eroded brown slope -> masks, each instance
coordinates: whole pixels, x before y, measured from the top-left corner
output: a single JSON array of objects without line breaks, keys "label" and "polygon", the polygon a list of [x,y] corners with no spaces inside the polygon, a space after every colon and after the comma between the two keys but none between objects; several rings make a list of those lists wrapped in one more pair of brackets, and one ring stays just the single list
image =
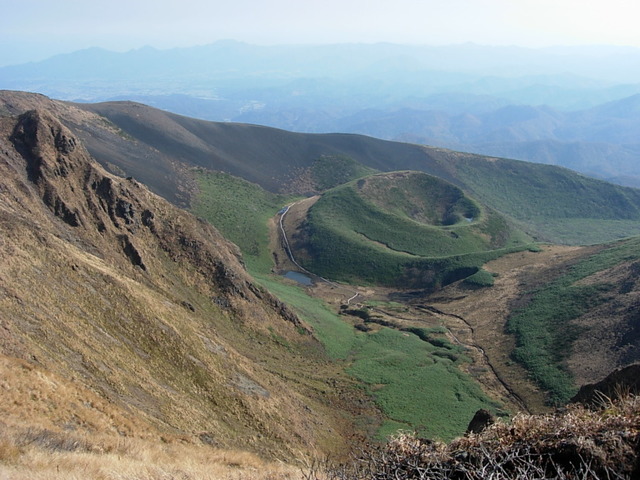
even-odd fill
[{"label": "eroded brown slope", "polygon": [[[76,136],[48,112],[31,111],[18,117],[2,118],[0,130],[0,353],[54,373],[96,393],[123,416],[147,425],[145,434],[154,431],[223,446],[239,446],[268,454],[341,447],[341,428],[349,428],[323,394],[324,387],[317,363],[307,358],[317,347],[297,318],[272,296],[254,285],[244,270],[236,247],[225,240],[214,228],[166,202],[135,181],[111,176],[93,161]],[[86,428],[81,418],[70,414],[55,420],[58,428]],[[29,421],[28,408],[15,414]]]},{"label": "eroded brown slope", "polygon": [[[575,264],[586,261],[605,250],[607,246],[573,247],[547,245],[539,252],[522,252],[511,254],[487,263],[484,268],[497,274],[494,285],[487,288],[474,288],[459,282],[446,287],[441,291],[416,301],[425,303],[448,315],[454,315],[464,319],[471,329],[471,342],[482,348],[495,372],[526,405],[530,411],[539,412],[545,409],[545,394],[529,377],[529,373],[510,357],[515,345],[515,338],[506,331],[508,317],[527,305],[536,290],[567,274]],[[583,315],[570,321],[567,328],[577,325],[576,339],[568,351],[565,366],[572,376],[576,387],[599,381],[616,369],[639,361],[640,329],[640,283],[637,256],[630,256],[613,267],[605,269],[578,282],[580,284],[613,285],[604,301],[591,308]]]},{"label": "eroded brown slope", "polygon": [[[28,92],[0,91],[0,116],[11,115],[19,115],[34,109],[48,111],[63,121],[76,137],[80,139],[95,159],[110,172],[122,176],[132,176],[140,180],[153,191],[175,204],[182,206],[189,204],[190,194],[194,187],[188,174],[186,176],[180,153],[176,156],[139,141],[105,118],[95,113],[78,108],[72,104],[50,99],[45,96]],[[148,118],[140,118],[139,113],[137,119],[149,127],[157,124]],[[161,130],[165,136],[171,134],[166,125]],[[193,140],[188,137],[185,141]]]},{"label": "eroded brown slope", "polygon": [[636,256],[611,268],[604,270],[584,279],[580,283],[593,285],[612,284],[616,286],[608,300],[590,310],[584,315],[574,321],[583,333],[575,342],[568,365],[578,385],[594,383],[603,379],[615,369],[640,362],[640,263]]}]

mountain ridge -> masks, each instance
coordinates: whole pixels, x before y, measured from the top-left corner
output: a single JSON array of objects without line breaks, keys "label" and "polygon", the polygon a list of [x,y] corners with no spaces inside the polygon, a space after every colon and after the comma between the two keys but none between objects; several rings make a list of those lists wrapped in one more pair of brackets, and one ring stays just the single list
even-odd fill
[{"label": "mountain ridge", "polygon": [[[287,45],[258,46],[235,41],[223,41],[209,45],[163,50],[148,47],[121,53],[92,49],[61,55],[37,63],[0,67],[0,87],[40,92],[60,99],[90,102],[132,99],[185,115],[211,120],[268,125],[288,130],[313,133],[348,132],[473,152],[568,166],[586,174],[633,186],[640,186],[640,172],[633,161],[638,155],[636,116],[618,115],[606,103],[629,101],[640,92],[638,49],[593,47],[529,48],[484,46],[471,44],[439,46],[387,44]],[[549,108],[556,111],[525,120],[511,116],[504,108]],[[544,142],[544,150],[530,142]],[[554,142],[561,142],[565,148],[554,147]]]},{"label": "mountain ridge", "polygon": [[[299,182],[322,156],[345,156],[365,166],[379,171],[416,170],[442,178],[461,188],[482,202],[504,214],[529,234],[542,240],[576,243],[597,243],[640,233],[638,226],[628,214],[622,217],[608,207],[607,198],[620,198],[631,205],[640,201],[638,190],[600,182],[559,167],[464,153],[419,145],[393,142],[352,134],[303,134],[253,125],[209,122],[180,116],[135,103],[69,104],[25,93],[1,92],[0,100],[3,111],[19,113],[36,103],[56,111],[86,144],[93,156],[118,175],[136,177],[159,194],[180,206],[189,206],[198,188],[191,169],[201,167],[227,172],[258,184],[272,192],[307,194],[304,182]],[[557,222],[558,214],[579,229],[579,233],[565,234],[566,228]],[[599,222],[604,227],[584,228],[588,223]]]},{"label": "mountain ridge", "polygon": [[[85,394],[87,400],[76,419],[64,401],[36,382],[30,393],[23,385],[9,398],[36,402],[31,412],[49,428],[46,439],[60,443],[79,432],[108,431],[112,438],[141,436],[189,445],[238,446],[272,458],[291,459],[298,451],[344,453],[362,428],[370,435],[378,420],[368,398],[354,392],[354,381],[344,377],[343,367],[329,362],[306,324],[246,274],[239,251],[215,229],[153,194],[124,170],[133,166],[143,173],[165,160],[166,171],[188,175],[207,171],[180,158],[180,146],[193,143],[193,157],[216,150],[237,168],[255,172],[253,161],[275,158],[284,151],[266,149],[290,138],[285,131],[271,144],[261,141],[249,146],[263,155],[242,166],[238,154],[207,138],[218,127],[226,136],[237,127],[248,138],[257,131],[269,138],[272,129],[214,125],[168,115],[136,104],[110,105],[112,119],[35,95],[2,92],[0,126],[0,229],[0,368],[14,383],[21,370],[27,379],[38,378],[58,384],[74,402]],[[406,349],[410,343],[432,351],[451,376],[463,367],[472,376],[480,366],[464,356],[469,345],[492,364],[524,377],[506,383],[527,382],[527,374],[508,365],[516,357],[502,345],[514,341],[502,331],[509,317],[546,302],[564,319],[533,331],[537,339],[559,332],[561,336],[549,342],[576,377],[589,380],[607,366],[637,360],[638,237],[595,247],[554,248],[543,246],[489,262],[485,274],[496,282],[453,282],[433,293],[422,291],[386,292],[381,303],[373,300],[353,308],[345,306],[340,324],[362,346],[369,340]],[[369,158],[369,165],[387,165],[396,147],[423,154],[408,160],[437,159],[433,164],[465,189],[441,184],[434,211],[406,209],[407,200],[387,189],[384,206],[416,221],[436,223],[456,234],[449,224],[466,226],[486,205],[507,202],[527,216],[536,215],[570,225],[586,210],[591,216],[588,228],[613,215],[636,223],[637,192],[596,182],[562,169],[442,151],[403,146],[352,136],[329,136],[335,156],[320,158],[336,171],[325,172],[314,150],[298,158],[295,172],[289,172],[289,159],[280,159],[269,180],[282,186],[292,178],[312,180],[297,188],[313,190],[372,172],[352,158],[340,157],[348,146],[357,158]],[[369,393],[393,401],[379,364],[400,362],[399,351],[383,349],[382,358],[361,357],[351,372],[365,379]],[[122,176],[110,175],[93,161],[78,132],[103,142],[101,162]],[[24,409],[6,407],[0,430],[26,420]],[[150,153],[126,164],[113,157],[132,151]],[[543,202],[556,189],[578,201]],[[408,418],[390,415],[389,429],[412,423]],[[379,177],[423,174],[384,171]],[[412,300],[400,305],[387,300],[404,296]],[[579,347],[579,354],[567,357],[568,345]],[[352,355],[354,345],[342,344],[344,355]],[[577,311],[571,302],[589,297]],[[183,192],[183,200],[199,193],[196,189]],[[374,287],[355,287],[363,296]],[[411,408],[424,412],[424,406],[414,401]],[[116,141],[112,157],[108,156],[110,141]],[[606,358],[596,365],[593,352]],[[582,328],[582,336],[572,337],[576,328]],[[315,137],[296,136],[300,143]],[[484,196],[465,198],[467,191]],[[333,302],[344,302],[333,291]],[[376,196],[378,184],[367,193]],[[446,414],[434,419],[446,423]]]}]

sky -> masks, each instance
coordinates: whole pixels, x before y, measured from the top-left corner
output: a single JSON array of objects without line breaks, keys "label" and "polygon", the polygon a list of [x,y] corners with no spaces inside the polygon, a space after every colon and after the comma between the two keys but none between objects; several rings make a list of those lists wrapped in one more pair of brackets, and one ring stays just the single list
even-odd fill
[{"label": "sky", "polygon": [[0,66],[41,60],[54,55],[94,47],[117,51],[126,51],[146,46],[162,49],[208,44],[223,39],[231,39],[260,45],[387,42],[409,44],[444,45],[471,42],[484,45],[514,45],[534,48],[559,45],[623,45],[640,47],[640,31],[636,25],[640,16],[640,2],[634,0],[237,0],[0,0]]}]

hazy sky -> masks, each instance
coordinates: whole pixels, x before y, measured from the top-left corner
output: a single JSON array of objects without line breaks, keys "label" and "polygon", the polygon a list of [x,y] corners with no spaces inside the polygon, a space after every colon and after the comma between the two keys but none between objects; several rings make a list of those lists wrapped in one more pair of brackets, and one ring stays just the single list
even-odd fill
[{"label": "hazy sky", "polygon": [[242,0],[0,0],[0,65],[26,62],[93,46],[120,51],[124,51],[148,45],[160,48],[206,44],[222,39],[232,39],[265,45],[288,43],[388,42],[437,45],[470,42],[488,45],[514,45],[535,47],[555,45],[604,44],[640,46],[640,2],[635,0]]}]

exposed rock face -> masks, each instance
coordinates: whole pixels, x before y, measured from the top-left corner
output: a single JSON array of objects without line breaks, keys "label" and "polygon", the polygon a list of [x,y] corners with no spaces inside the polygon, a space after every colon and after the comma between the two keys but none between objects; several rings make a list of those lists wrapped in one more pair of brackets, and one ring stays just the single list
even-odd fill
[{"label": "exposed rock face", "polygon": [[484,409],[481,409],[476,412],[467,429],[467,433],[480,433],[495,422],[495,418],[491,413]]},{"label": "exposed rock face", "polygon": [[[238,249],[206,223],[166,202],[132,179],[123,179],[110,175],[94,162],[80,141],[51,113],[39,110],[0,119],[0,356],[16,357],[95,392],[113,406],[147,425],[146,435],[154,431],[192,439],[205,438],[217,445],[241,447],[275,455],[328,443],[327,438],[336,438],[337,416],[313,413],[327,408],[320,396],[309,397],[310,392],[269,372],[287,364],[295,376],[295,367],[308,363],[302,346],[313,342],[296,315],[267,292],[254,284],[243,268]],[[68,417],[59,421],[59,428],[89,428],[86,422]],[[284,348],[275,338],[286,339],[290,347]]]},{"label": "exposed rock face", "polygon": [[575,396],[570,401],[574,403],[581,403],[585,405],[597,405],[608,399],[614,400],[623,395],[630,393],[640,395],[640,364],[634,364],[616,370],[599,382],[592,384],[583,385]]}]

